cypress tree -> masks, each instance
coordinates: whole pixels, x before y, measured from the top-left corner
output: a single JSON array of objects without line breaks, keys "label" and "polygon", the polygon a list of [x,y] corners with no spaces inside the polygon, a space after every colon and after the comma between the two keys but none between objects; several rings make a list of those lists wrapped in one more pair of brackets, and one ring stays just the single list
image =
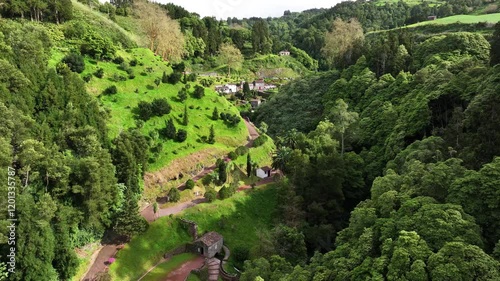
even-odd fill
[{"label": "cypress tree", "polygon": [[208,139],[208,143],[213,144],[215,143],[215,136],[214,127],[213,124],[210,128],[210,133]]},{"label": "cypress tree", "polygon": [[250,153],[248,153],[247,156],[247,162],[246,166],[247,165],[246,169],[248,177],[251,177],[252,171],[252,163]]},{"label": "cypress tree", "polygon": [[219,115],[217,107],[216,108],[215,106],[212,114],[212,118],[213,120],[217,120],[219,119]]},{"label": "cypress tree", "polygon": [[491,41],[490,61],[490,65],[493,66],[500,63],[500,22],[495,25],[495,30],[493,34],[492,43]]},{"label": "cypress tree", "polygon": [[186,126],[188,125],[189,121],[188,114],[187,105],[185,105],[183,117],[183,125]]},{"label": "cypress tree", "polygon": [[177,132],[177,131],[175,127],[174,123],[172,119],[169,119],[167,123],[166,121],[166,127],[164,130],[163,134],[162,134],[165,138],[170,139],[175,139]]}]

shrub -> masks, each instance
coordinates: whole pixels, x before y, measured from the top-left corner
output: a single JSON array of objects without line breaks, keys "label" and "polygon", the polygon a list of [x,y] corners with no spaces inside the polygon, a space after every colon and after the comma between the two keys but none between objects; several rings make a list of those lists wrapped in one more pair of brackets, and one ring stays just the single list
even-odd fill
[{"label": "shrub", "polygon": [[72,72],[82,73],[85,68],[85,64],[83,56],[80,55],[75,53],[70,53],[62,59],[62,62],[66,64]]},{"label": "shrub", "polygon": [[195,185],[195,182],[191,179],[189,179],[186,183],[185,185],[187,189],[193,189]]},{"label": "shrub", "polygon": [[99,68],[99,70],[98,68],[94,74],[96,77],[101,78],[102,78],[104,74],[104,70],[101,68]]},{"label": "shrub", "polygon": [[235,153],[239,156],[247,154],[249,152],[249,148],[245,146],[242,146],[238,147],[235,151]]},{"label": "shrub", "polygon": [[215,189],[211,188],[209,189],[205,192],[204,197],[209,203],[215,201],[217,197],[217,191],[216,193]]},{"label": "shrub", "polygon": [[176,141],[180,142],[184,142],[187,138],[187,131],[182,129],[179,129],[177,132],[176,137]]},{"label": "shrub", "polygon": [[119,56],[117,57],[114,59],[113,58],[113,63],[114,63],[119,65],[124,63],[124,61],[123,57]]},{"label": "shrub", "polygon": [[197,85],[195,88],[195,90],[193,94],[194,97],[198,99],[201,99],[205,94],[205,88],[201,86]]},{"label": "shrub", "polygon": [[140,101],[138,104],[138,115],[140,119],[145,121],[149,120],[152,116],[152,105],[149,103],[144,101]]},{"label": "shrub", "polygon": [[174,187],[173,189],[172,187],[168,193],[168,196],[169,202],[178,202],[180,199],[180,193],[178,189]]},{"label": "shrub", "polygon": [[172,84],[176,84],[181,80],[182,76],[182,74],[180,73],[173,72],[175,73],[170,74],[167,79],[168,83]]},{"label": "shrub", "polygon": [[173,64],[172,67],[174,71],[174,72],[181,73],[185,71],[185,67],[186,67],[184,62],[181,62],[177,64]]},{"label": "shrub", "polygon": [[253,147],[258,147],[264,144],[267,140],[267,136],[263,135],[261,135],[255,139],[253,143]]},{"label": "shrub", "polygon": [[238,156],[234,151],[231,151],[228,155],[228,156],[231,160],[235,160],[239,157]]},{"label": "shrub", "polygon": [[138,64],[138,60],[135,58],[133,59],[129,62],[129,65],[133,67],[137,65]]},{"label": "shrub", "polygon": [[249,259],[249,250],[246,248],[241,247],[237,247],[233,249],[232,249],[231,253],[232,259],[233,257],[236,264],[235,265],[240,268],[243,268],[243,262]]},{"label": "shrub", "polygon": [[197,76],[195,73],[192,73],[188,75],[187,80],[188,81],[192,82],[196,82]]},{"label": "shrub", "polygon": [[168,102],[166,98],[162,98],[160,99],[154,99],[151,104],[152,114],[155,116],[160,116],[168,114],[171,112],[171,107]]},{"label": "shrub", "polygon": [[211,174],[209,174],[205,175],[202,179],[202,181],[201,179],[203,185],[206,186],[210,185],[213,181],[214,178],[213,177]]},{"label": "shrub", "polygon": [[83,76],[83,80],[88,83],[89,82],[90,82],[92,78],[92,74],[88,73],[90,74],[85,74],[87,75]]},{"label": "shrub", "polygon": [[105,89],[103,93],[106,95],[113,95],[117,93],[117,87],[114,85],[112,85]]},{"label": "shrub", "polygon": [[220,189],[219,194],[220,199],[226,199],[232,197],[236,192],[236,187],[232,185],[229,186],[225,185]]}]

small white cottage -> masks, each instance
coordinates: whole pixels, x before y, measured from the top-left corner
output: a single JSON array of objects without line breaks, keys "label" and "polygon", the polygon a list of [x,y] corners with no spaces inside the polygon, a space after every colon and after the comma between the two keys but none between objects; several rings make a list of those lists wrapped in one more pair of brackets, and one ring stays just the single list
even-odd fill
[{"label": "small white cottage", "polygon": [[256,169],[256,173],[257,177],[262,178],[262,179],[270,177],[271,175],[272,168],[271,168],[267,166]]}]

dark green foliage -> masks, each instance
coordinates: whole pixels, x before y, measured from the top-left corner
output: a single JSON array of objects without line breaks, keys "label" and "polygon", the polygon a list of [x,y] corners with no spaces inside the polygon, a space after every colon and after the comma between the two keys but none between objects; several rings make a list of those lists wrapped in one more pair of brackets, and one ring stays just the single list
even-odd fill
[{"label": "dark green foliage", "polygon": [[252,41],[253,51],[256,53],[267,54],[271,52],[273,43],[271,38],[270,38],[268,25],[267,22],[262,19],[258,19],[254,24],[252,28]]},{"label": "dark green foliage", "polygon": [[173,68],[174,73],[178,73],[183,74],[181,73],[185,72],[186,67],[184,62],[181,62],[177,64],[173,64],[172,66],[172,70]]},{"label": "dark green foliage", "polygon": [[128,191],[138,194],[142,193],[142,189],[139,185],[138,179],[144,175],[147,167],[147,154],[148,146],[146,138],[134,129],[133,131],[126,131],[121,133],[113,142],[115,147],[112,151],[113,162],[116,167],[116,173],[118,182],[126,185]]},{"label": "dark green foliage", "polygon": [[87,83],[91,81],[92,79],[92,77],[93,75],[89,73],[90,74],[86,74],[85,77],[84,75],[82,79]]},{"label": "dark green foliage", "polygon": [[189,122],[189,118],[187,106],[186,104],[184,108],[183,119],[183,125],[186,126],[187,126]]},{"label": "dark green foliage", "polygon": [[90,30],[85,33],[81,39],[81,43],[80,50],[81,54],[88,55],[96,59],[112,59],[117,51],[116,47],[111,40],[107,37],[103,37],[97,32],[93,30]]},{"label": "dark green foliage", "polygon": [[222,159],[218,159],[216,163],[217,170],[218,176],[218,182],[220,185],[224,184],[227,180],[227,166],[226,162]]},{"label": "dark green foliage", "polygon": [[72,71],[79,73],[83,72],[85,69],[85,65],[83,57],[81,55],[74,53],[70,53],[62,59],[62,62],[66,64],[71,70]]},{"label": "dark green foliage", "polygon": [[124,58],[120,56],[117,56],[117,57],[113,59],[113,63],[120,65],[124,63]]},{"label": "dark green foliage", "polygon": [[220,119],[224,121],[224,122],[230,126],[236,126],[241,121],[241,117],[235,114],[224,113],[220,113]]},{"label": "dark green foliage", "polygon": [[168,139],[174,140],[176,138],[177,132],[176,128],[172,119],[168,119],[170,120],[166,121],[166,127],[160,131],[160,134],[164,137]]},{"label": "dark green foliage", "polygon": [[187,81],[192,82],[196,82],[197,78],[197,74],[195,73],[190,73],[187,77]]},{"label": "dark green foliage", "polygon": [[103,94],[106,95],[112,95],[117,94],[118,91],[116,86],[115,85],[111,85],[113,86],[110,86],[103,91]]},{"label": "dark green foliage", "polygon": [[170,113],[171,111],[171,107],[168,102],[166,98],[158,98],[160,99],[155,99],[150,103],[143,101],[138,102],[137,113],[138,118],[144,121],[146,121],[155,116],[162,116]]},{"label": "dark green foliage", "polygon": [[212,113],[212,120],[217,120],[219,119],[219,115],[217,107],[214,107],[214,109]]},{"label": "dark green foliage", "polygon": [[238,155],[233,151],[232,151],[228,153],[228,157],[232,160],[236,160],[238,157]]},{"label": "dark green foliage", "polygon": [[216,200],[217,198],[217,191],[214,190],[216,189],[211,188],[207,188],[206,193],[205,191],[204,197],[207,201],[208,202],[210,203]]},{"label": "dark green foliage", "polygon": [[154,99],[151,104],[153,113],[156,116],[160,116],[168,114],[171,112],[171,107],[168,102],[166,98],[161,98],[159,99]]},{"label": "dark green foliage", "polygon": [[189,179],[185,184],[186,189],[193,189],[195,185],[195,182],[191,179]]},{"label": "dark green foliage", "polygon": [[246,164],[246,168],[247,176],[250,177],[252,176],[252,162],[251,158],[250,153],[248,153],[247,158]]},{"label": "dark green foliage", "polygon": [[200,99],[204,97],[205,93],[205,88],[201,86],[197,85],[196,84],[195,89],[193,95],[194,98]]},{"label": "dark green foliage", "polygon": [[184,142],[187,138],[188,134],[187,136],[187,131],[183,129],[180,129],[177,131],[176,138],[175,138],[177,142]]},{"label": "dark green foliage", "polygon": [[169,83],[173,85],[178,84],[176,83],[180,82],[181,78],[182,78],[182,74],[180,73],[175,72],[169,75],[167,80],[168,82]]},{"label": "dark green foliage", "polygon": [[269,138],[265,135],[260,135],[260,136],[256,138],[253,142],[253,147],[258,147],[266,143],[268,139]]},{"label": "dark green foliage", "polygon": [[494,31],[491,43],[490,54],[490,65],[493,66],[500,63],[500,22],[495,25],[495,31]]},{"label": "dark green foliage", "polygon": [[114,232],[128,240],[132,238],[134,235],[139,234],[147,230],[148,226],[149,226],[147,222],[139,213],[139,208],[137,202],[137,195],[136,195],[129,191],[127,191],[125,200],[121,212],[117,215],[114,228],[113,226]]},{"label": "dark green foliage", "polygon": [[129,63],[130,66],[133,67],[137,65],[138,64],[138,60],[135,58],[133,58]]},{"label": "dark green foliage", "polygon": [[215,133],[213,124],[210,128],[210,132],[207,140],[207,143],[212,144],[216,143],[215,142]]},{"label": "dark green foliage", "polygon": [[157,87],[159,87],[159,85],[160,85],[162,80],[160,79],[162,78],[155,78],[154,82]]},{"label": "dark green foliage", "polygon": [[224,185],[219,191],[219,198],[223,200],[232,197],[236,192],[237,186],[233,185]]},{"label": "dark green foliage", "polygon": [[[162,83],[169,83],[169,77],[164,70],[161,80]],[[176,83],[171,83],[174,84]]]},{"label": "dark green foliage", "polygon": [[249,148],[245,146],[239,146],[235,151],[235,153],[239,156],[247,154],[249,152]]},{"label": "dark green foliage", "polygon": [[56,23],[61,23],[73,19],[73,9],[71,0],[61,0],[49,1],[45,0],[31,1],[27,2],[22,0],[11,0],[6,2],[0,11],[2,16],[12,18],[31,18],[31,20],[40,21],[50,21]]},{"label": "dark green foliage", "polygon": [[180,191],[176,188],[175,187],[170,189],[167,196],[168,196],[169,203],[170,202],[178,202],[180,199]]},{"label": "dark green foliage", "polygon": [[180,101],[183,102],[187,99],[188,96],[187,91],[185,88],[182,88],[178,93],[178,95],[177,96]]},{"label": "dark green foliage", "polygon": [[99,68],[99,70],[98,68],[94,74],[96,77],[101,78],[104,76],[104,70],[101,68]]}]

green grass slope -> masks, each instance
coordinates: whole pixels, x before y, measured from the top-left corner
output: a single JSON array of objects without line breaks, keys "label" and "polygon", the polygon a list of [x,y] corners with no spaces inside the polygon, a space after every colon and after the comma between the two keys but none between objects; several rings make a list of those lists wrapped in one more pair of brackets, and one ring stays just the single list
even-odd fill
[{"label": "green grass slope", "polygon": [[[136,126],[136,119],[133,112],[140,101],[151,101],[156,98],[167,98],[172,108],[172,113],[159,117],[154,117],[143,124],[141,130],[144,135],[149,136],[155,131],[164,128],[167,120],[172,118],[177,128],[185,129],[188,133],[188,138],[185,142],[181,143],[154,137],[154,145],[159,144],[163,147],[162,151],[149,167],[151,171],[155,171],[167,165],[173,160],[207,148],[227,152],[237,146],[245,143],[247,131],[242,121],[235,127],[230,127],[220,120],[214,122],[211,118],[213,108],[217,107],[219,112],[239,114],[237,109],[229,102],[212,90],[206,88],[205,95],[202,99],[196,99],[190,96],[184,103],[177,100],[177,93],[185,85],[181,83],[174,85],[161,83],[158,87],[154,84],[156,78],[161,78],[164,71],[168,74],[172,72],[171,68],[157,56],[147,49],[137,48],[127,52],[119,50],[118,54],[128,62],[135,58],[139,63],[132,68],[136,77],[129,80],[126,72],[119,69],[119,65],[109,62],[96,62],[90,59],[86,59],[86,68],[81,77],[94,73],[99,68],[104,69],[104,75],[101,79],[93,76],[87,87],[90,93],[100,98],[110,117],[108,125],[110,138],[114,138],[122,131]],[[216,143],[212,145],[200,141],[201,136],[209,136],[209,129],[213,124],[216,137]],[[189,124],[187,126],[181,125],[185,103],[188,107]],[[114,95],[102,95],[103,91],[113,85],[117,87],[118,93]],[[115,77],[124,76],[126,80],[115,82]],[[190,83],[191,87],[190,92],[194,90],[195,83]]]},{"label": "green grass slope", "polygon": [[477,23],[496,23],[500,21],[500,13],[493,13],[495,14],[473,15],[457,15],[443,18],[439,18],[435,20],[431,21],[426,21],[406,26],[408,28],[426,25],[444,25],[456,23],[472,24]]},{"label": "green grass slope", "polygon": [[259,241],[258,232],[269,231],[272,226],[274,209],[276,208],[277,190],[273,184],[256,189],[237,193],[231,198],[222,201],[218,200],[209,204],[201,204],[186,210],[178,216],[161,218],[151,224],[149,228],[145,233],[135,237],[118,253],[116,261],[110,267],[109,271],[113,279],[123,281],[136,280],[159,261],[164,253],[190,241],[187,232],[178,222],[176,217],[182,217],[196,222],[200,233],[208,231],[216,231],[224,235],[224,243],[232,250],[239,248],[251,250]]}]

